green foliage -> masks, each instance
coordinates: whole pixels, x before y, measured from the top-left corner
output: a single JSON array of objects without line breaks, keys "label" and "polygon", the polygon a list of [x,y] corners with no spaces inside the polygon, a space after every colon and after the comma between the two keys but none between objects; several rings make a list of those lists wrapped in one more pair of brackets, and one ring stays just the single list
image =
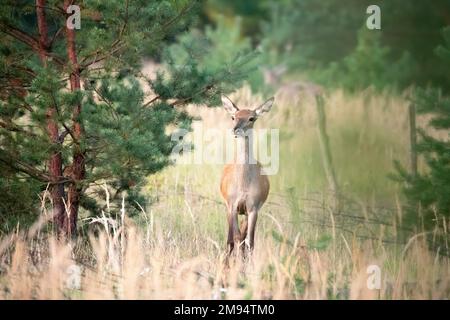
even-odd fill
[{"label": "green foliage", "polygon": [[292,241],[291,241],[284,235],[280,233],[275,230],[272,230],[271,233],[272,237],[276,242],[280,243],[284,243],[291,246],[293,245]]},{"label": "green foliage", "polygon": [[[212,98],[209,105],[217,105],[219,101],[217,92],[227,92],[241,84],[243,80],[254,77],[258,62],[257,53],[253,51],[249,40],[241,36],[240,21],[238,18],[229,25],[222,17],[218,22],[216,27],[206,26],[204,32],[194,29],[178,37],[177,42],[170,46],[163,55],[170,77],[159,74],[157,79],[153,84],[153,89],[161,95],[171,94],[180,99],[187,99],[194,94],[190,101],[194,103],[200,102],[198,97],[202,97],[205,88],[209,88],[209,93]],[[190,79],[197,79],[191,82]]]},{"label": "green foliage", "polygon": [[[137,202],[145,208],[145,202],[140,193],[145,177],[158,171],[170,164],[169,157],[174,143],[170,135],[171,129],[190,128],[191,118],[181,107],[187,103],[217,105],[222,91],[228,93],[237,87],[252,69],[255,56],[248,41],[240,39],[239,29],[228,29],[224,24],[215,29],[207,28],[204,35],[197,31],[186,32],[195,22],[201,1],[105,1],[90,0],[81,2],[81,29],[76,31],[77,58],[81,69],[82,90],[67,91],[69,74],[73,67],[68,61],[66,40],[64,30],[66,16],[56,9],[60,2],[48,1],[45,12],[49,31],[48,38],[53,41],[50,50],[51,57],[44,66],[35,47],[31,46],[11,35],[11,27],[33,35],[37,34],[35,6],[24,2],[6,6],[0,15],[0,31],[6,36],[0,45],[0,77],[6,81],[0,87],[1,100],[0,113],[0,165],[8,169],[9,174],[0,176],[0,191],[7,190],[0,199],[4,204],[0,212],[1,219],[39,206],[39,193],[47,188],[50,180],[47,167],[50,154],[60,152],[63,160],[64,177],[70,177],[75,148],[81,149],[85,157],[86,175],[84,181],[77,181],[82,190],[81,204],[88,214],[98,211],[103,205],[105,183],[110,187],[112,204],[119,205],[123,195],[135,208]],[[163,69],[153,81],[148,79],[141,74],[141,62],[144,55],[162,63]],[[81,113],[78,120],[85,131],[78,140],[73,135],[74,107],[81,104]],[[50,119],[56,122],[58,129],[58,142],[53,141],[47,132]],[[143,82],[154,90],[149,97],[144,92]],[[55,112],[50,115],[49,108],[55,108]],[[22,201],[24,206],[17,205]]]},{"label": "green foliage", "polygon": [[314,249],[320,251],[327,249],[330,244],[332,240],[332,238],[330,235],[326,234],[322,234],[317,240],[310,240],[308,243],[308,248],[310,249]]},{"label": "green foliage", "polygon": [[[419,130],[420,141],[417,147],[417,151],[422,155],[427,165],[427,171],[419,174],[416,176],[410,174],[400,166],[398,166],[398,171],[402,181],[405,183],[404,191],[410,203],[410,209],[406,218],[408,225],[418,231],[422,227],[426,230],[432,230],[436,227],[439,229],[446,228],[442,225],[449,222],[450,214],[450,199],[448,195],[450,194],[450,142],[445,140],[441,140],[428,134],[423,130]],[[428,124],[439,130],[450,130],[450,99],[442,95],[439,89],[429,89],[427,90],[418,90],[414,99],[418,112],[424,114],[431,114],[432,118]]]},{"label": "green foliage", "polygon": [[382,46],[381,41],[381,33],[371,31],[364,27],[358,32],[358,39],[356,47],[352,53],[343,58],[341,62],[331,62],[328,67],[316,73],[312,72],[312,76],[322,83],[326,84],[331,87],[338,84],[348,89],[353,90],[370,87],[380,90],[389,85],[393,88],[400,86],[406,86],[411,78],[412,73],[410,69],[413,65],[410,54],[406,53],[388,69],[386,67],[390,60],[389,55],[391,51],[389,47]]},{"label": "green foliage", "polygon": [[20,228],[25,228],[31,225],[35,221],[36,205],[36,201],[39,188],[38,184],[34,181],[28,181],[15,178],[14,173],[7,167],[0,163],[0,171],[2,172],[2,176],[0,179],[0,236],[4,232],[12,232],[19,224]]},{"label": "green foliage", "polygon": [[237,17],[242,17],[242,35],[244,36],[251,37],[259,34],[261,21],[268,17],[266,5],[272,0],[243,1],[239,0],[210,0],[206,2],[203,8],[204,14],[209,22],[216,22],[221,20],[225,17],[227,19],[233,20]]},{"label": "green foliage", "polygon": [[[405,221],[417,232],[422,228],[428,231],[437,231],[438,236],[448,237],[448,222],[450,218],[450,142],[446,139],[439,138],[419,129],[420,140],[416,150],[422,155],[427,167],[426,171],[414,176],[397,164],[400,180],[404,182],[404,191],[410,203],[410,207]],[[417,90],[413,100],[419,114],[428,114],[432,117],[428,124],[437,130],[448,134],[450,127],[450,98],[438,89],[431,88]],[[450,61],[450,29],[446,29],[445,33],[446,43],[437,50],[442,57]]]},{"label": "green foliage", "polygon": [[101,99],[98,103],[92,95],[87,98],[82,113],[88,135],[86,142],[88,149],[94,151],[87,169],[91,173],[89,179],[95,182],[107,176],[108,185],[119,191],[128,191],[127,200],[134,206],[138,196],[134,189],[142,186],[145,176],[156,172],[169,164],[169,156],[174,143],[165,130],[168,125],[183,126],[189,126],[190,118],[183,112],[177,110],[164,102],[160,102],[148,107],[143,107],[144,101],[144,94],[139,84],[135,78],[131,77],[120,79],[109,76],[98,81],[98,87],[96,91]]},{"label": "green foliage", "polygon": [[404,88],[411,85],[426,85],[430,83],[448,88],[450,84],[450,76],[441,67],[442,61],[432,52],[442,40],[441,31],[446,24],[446,16],[450,11],[449,1],[443,0],[433,1],[432,5],[425,2],[408,2],[400,0],[383,0],[376,3],[381,9],[381,30],[370,30],[366,29],[366,8],[374,2],[367,0],[332,0],[319,2],[312,0],[289,0],[277,2],[266,2],[270,16],[269,21],[262,21],[261,36],[264,55],[263,60],[268,66],[285,65],[290,72],[300,72],[315,81],[333,87],[339,86],[351,89],[363,89],[369,86],[377,88],[392,87]]}]

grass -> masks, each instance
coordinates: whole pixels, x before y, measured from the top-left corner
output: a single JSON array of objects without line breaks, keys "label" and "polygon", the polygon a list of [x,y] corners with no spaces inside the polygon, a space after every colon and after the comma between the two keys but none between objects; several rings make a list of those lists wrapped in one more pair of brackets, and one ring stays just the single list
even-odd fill
[{"label": "grass", "polygon": [[[43,205],[42,220],[30,230],[17,230],[0,241],[0,299],[307,299],[446,299],[450,297],[450,260],[439,251],[430,251],[420,234],[403,243],[400,236],[401,195],[397,184],[386,177],[393,171],[393,159],[407,165],[408,137],[407,103],[405,98],[384,93],[378,94],[368,91],[353,95],[337,91],[329,94],[326,101],[328,131],[337,178],[344,195],[339,212],[334,210],[323,170],[317,132],[314,102],[304,95],[297,104],[283,97],[277,99],[274,109],[257,122],[259,128],[280,128],[280,169],[277,175],[271,176],[271,193],[258,218],[254,255],[247,262],[234,258],[227,269],[224,263],[226,226],[225,207],[219,195],[221,165],[174,165],[149,178],[145,192],[152,205],[135,219],[128,218],[124,206],[117,212],[95,213],[99,217],[89,222],[90,235],[69,243],[58,242],[51,234],[41,231],[47,214]],[[230,121],[222,109],[193,108],[189,110],[202,117],[204,127],[226,127]],[[239,106],[256,106],[262,99],[244,88],[233,97]],[[381,273],[381,289],[369,290],[367,283],[371,278],[367,268],[372,265],[378,266]],[[71,277],[80,270],[80,279]],[[425,126],[425,120],[419,120],[419,124]]]}]

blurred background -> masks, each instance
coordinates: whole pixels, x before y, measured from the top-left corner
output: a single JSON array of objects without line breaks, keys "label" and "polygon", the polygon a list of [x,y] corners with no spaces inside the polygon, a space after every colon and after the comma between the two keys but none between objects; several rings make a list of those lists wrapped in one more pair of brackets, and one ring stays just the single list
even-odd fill
[{"label": "blurred background", "polygon": [[[372,3],[368,1],[331,1],[320,2],[304,0],[300,1],[205,1],[193,29],[179,37],[169,50],[175,60],[188,56],[179,43],[189,43],[189,48],[201,39],[207,43],[208,50],[202,62],[211,68],[250,59],[239,68],[247,73],[244,86],[232,95],[238,105],[254,107],[266,97],[276,95],[275,109],[257,123],[257,127],[280,128],[281,161],[279,174],[271,177],[273,194],[299,199],[338,193],[345,205],[372,206],[374,219],[415,232],[424,228],[429,231],[443,228],[448,221],[449,164],[445,155],[448,150],[448,101],[446,97],[449,86],[449,4],[445,1],[423,2],[379,1],[380,15],[380,29],[369,30],[367,23],[372,14],[366,10]],[[202,119],[202,124],[211,127],[227,123],[226,114],[221,110],[192,108],[191,113],[196,114]],[[212,173],[206,170],[205,181],[198,181],[199,186],[207,186]],[[217,189],[208,189],[211,197],[217,198]],[[438,219],[443,219],[441,226],[437,227]],[[217,175],[221,172],[218,166],[214,171]],[[436,220],[437,211],[443,215]]]},{"label": "blurred background", "polygon": [[[296,75],[332,88],[340,87],[350,90],[361,90],[371,87],[378,90],[387,88],[402,90],[413,85],[431,85],[448,86],[449,78],[444,66],[448,66],[448,61],[436,53],[438,47],[445,44],[444,27],[449,26],[447,1],[420,2],[380,1],[376,3],[381,11],[381,29],[369,30],[366,23],[371,14],[365,12],[372,3],[368,1],[328,1],[319,4],[313,1],[304,1],[250,1],[245,3],[238,1],[207,1],[202,10],[203,14],[200,29],[212,24],[217,33],[214,38],[224,37],[219,50],[230,54],[250,48],[257,48],[262,51],[258,63],[268,69],[274,69],[276,75],[284,72],[286,77]],[[252,83],[255,87],[262,84],[255,79]]]}]

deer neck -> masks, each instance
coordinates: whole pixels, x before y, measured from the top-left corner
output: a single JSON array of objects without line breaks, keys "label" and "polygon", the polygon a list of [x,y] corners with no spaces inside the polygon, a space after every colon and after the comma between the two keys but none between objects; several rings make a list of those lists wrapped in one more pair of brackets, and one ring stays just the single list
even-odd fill
[{"label": "deer neck", "polygon": [[239,136],[237,139],[237,151],[235,155],[235,164],[242,165],[245,167],[249,167],[247,166],[258,163],[254,157],[253,150],[253,137],[252,130],[250,130],[243,136]]},{"label": "deer neck", "polygon": [[247,190],[253,178],[257,173],[257,162],[254,157],[253,150],[253,138],[252,133],[249,133],[244,136],[237,138],[237,151],[235,155],[235,170],[237,181],[239,182],[239,186],[242,191]]}]

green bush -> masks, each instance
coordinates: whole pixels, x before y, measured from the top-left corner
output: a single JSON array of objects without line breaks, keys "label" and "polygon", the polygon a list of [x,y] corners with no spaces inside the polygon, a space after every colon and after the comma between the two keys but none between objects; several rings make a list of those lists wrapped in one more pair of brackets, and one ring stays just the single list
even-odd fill
[{"label": "green bush", "polygon": [[[437,138],[423,130],[419,130],[420,141],[417,146],[417,150],[424,160],[427,166],[427,170],[416,175],[409,173],[397,163],[398,172],[400,179],[404,184],[404,192],[409,202],[409,207],[405,219],[405,224],[416,232],[424,230],[430,233],[430,238],[448,240],[449,235],[448,230],[450,215],[450,143],[448,139]],[[449,138],[450,122],[450,98],[437,88],[419,89],[412,98],[419,114],[427,114],[432,117],[428,125],[437,130],[444,130]],[[450,60],[450,27],[444,32],[446,43],[438,48],[437,52],[444,59]]]}]

